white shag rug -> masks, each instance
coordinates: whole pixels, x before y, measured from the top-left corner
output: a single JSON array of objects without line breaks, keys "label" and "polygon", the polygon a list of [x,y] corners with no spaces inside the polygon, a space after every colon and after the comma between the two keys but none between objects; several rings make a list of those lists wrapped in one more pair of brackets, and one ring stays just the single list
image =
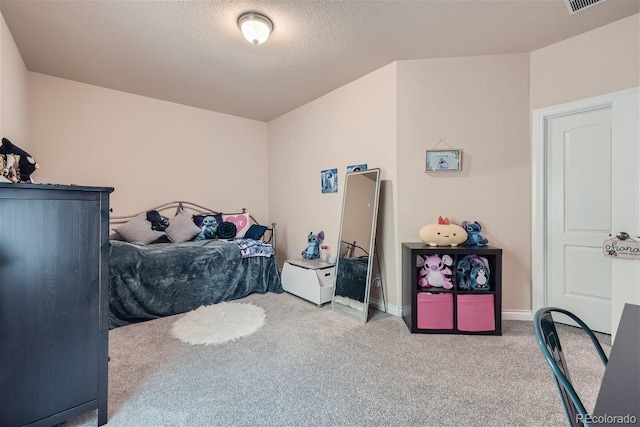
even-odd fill
[{"label": "white shag rug", "polygon": [[253,304],[228,302],[224,302],[213,305],[202,306],[186,314],[174,323],[171,332],[171,336],[191,345],[207,345],[220,344],[250,335],[260,329],[265,324],[266,314],[264,309]]}]

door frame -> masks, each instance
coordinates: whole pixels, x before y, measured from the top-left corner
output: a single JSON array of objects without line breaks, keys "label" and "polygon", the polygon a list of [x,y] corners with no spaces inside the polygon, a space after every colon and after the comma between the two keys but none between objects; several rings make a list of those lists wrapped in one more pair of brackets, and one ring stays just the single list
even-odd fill
[{"label": "door frame", "polygon": [[[547,128],[546,124],[549,119],[560,117],[565,115],[584,112],[613,106],[614,100],[619,97],[637,94],[640,89],[636,87],[607,94],[534,110],[532,118],[532,162],[531,166],[532,182],[531,263],[532,274],[531,293],[532,310],[533,314],[539,309],[547,306],[548,298],[548,267],[546,262],[547,244],[547,188],[547,166],[546,161],[547,155],[546,138]],[[611,329],[615,329],[613,324]]]}]

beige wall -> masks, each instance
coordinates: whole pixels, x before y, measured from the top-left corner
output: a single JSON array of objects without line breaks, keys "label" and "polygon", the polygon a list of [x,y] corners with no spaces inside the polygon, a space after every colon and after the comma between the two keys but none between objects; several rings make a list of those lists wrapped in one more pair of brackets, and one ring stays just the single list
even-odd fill
[{"label": "beige wall", "polygon": [[639,56],[640,52],[640,13],[544,48],[531,53],[531,110],[640,86]]},{"label": "beige wall", "polygon": [[[278,258],[281,263],[288,258],[299,258],[306,245],[306,239],[309,232],[325,231],[325,243],[331,247],[332,254],[336,255],[342,203],[345,173],[348,165],[366,163],[369,168],[380,168],[382,181],[378,243],[379,252],[382,258],[383,281],[391,304],[399,304],[398,284],[395,279],[397,263],[395,239],[396,149],[395,93],[396,65],[390,64],[274,120],[269,123],[269,186],[271,218],[278,223]],[[320,171],[337,167],[339,175],[338,193],[320,193]],[[374,288],[372,297],[381,298]]]},{"label": "beige wall", "polygon": [[[503,309],[530,309],[530,179],[529,108],[529,56],[524,54],[404,61],[398,64],[398,224],[399,242],[419,242],[418,230],[424,225],[436,222],[441,214],[457,224],[465,220],[477,221],[483,226],[482,235],[489,239],[489,244],[503,249]],[[461,173],[425,173],[425,150],[446,147],[440,140],[463,151]]]},{"label": "beige wall", "polygon": [[31,134],[33,153],[41,164],[38,176],[39,182],[47,182],[116,187],[111,199],[115,215],[131,214],[171,200],[186,200],[227,212],[233,212],[245,207],[261,222],[269,222],[268,199],[268,155],[266,123],[232,116],[29,72],[30,103],[29,110],[32,119]]},{"label": "beige wall", "polygon": [[[37,156],[30,151],[30,142],[28,138],[27,89],[27,70],[13,38],[3,18],[0,14],[0,137],[5,137],[13,143],[31,154],[37,160]],[[37,171],[32,177],[37,180]]]}]

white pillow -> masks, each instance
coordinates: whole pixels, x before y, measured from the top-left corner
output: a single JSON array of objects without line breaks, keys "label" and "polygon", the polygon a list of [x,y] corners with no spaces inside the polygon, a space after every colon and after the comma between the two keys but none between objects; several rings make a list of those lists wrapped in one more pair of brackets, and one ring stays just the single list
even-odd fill
[{"label": "white pillow", "polygon": [[237,232],[236,233],[236,238],[243,238],[250,225],[250,217],[249,213],[245,213],[241,214],[229,215],[223,214],[222,219],[224,221],[233,223],[236,227]]},{"label": "white pillow", "polygon": [[164,232],[153,230],[151,222],[146,219],[146,212],[138,215],[131,220],[115,229],[114,230],[128,242],[136,244],[145,245],[152,243],[166,234]]},{"label": "white pillow", "polygon": [[171,242],[176,243],[186,242],[191,240],[201,232],[200,228],[196,226],[191,216],[183,210],[180,210],[170,221],[169,225],[165,231],[167,236]]}]

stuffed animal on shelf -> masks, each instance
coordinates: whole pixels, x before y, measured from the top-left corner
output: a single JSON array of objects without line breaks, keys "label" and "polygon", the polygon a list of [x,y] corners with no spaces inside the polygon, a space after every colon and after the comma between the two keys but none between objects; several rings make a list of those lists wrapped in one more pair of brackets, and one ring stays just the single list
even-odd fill
[{"label": "stuffed animal on shelf", "polygon": [[419,232],[419,236],[421,240],[430,246],[457,246],[463,243],[467,240],[467,234],[463,227],[450,223],[449,219],[439,216],[437,224],[429,224],[421,228]]},{"label": "stuffed animal on shelf", "polygon": [[471,271],[472,267],[470,261],[467,256],[458,261],[456,268],[456,273],[457,283],[458,289],[467,290],[471,288]]},{"label": "stuffed animal on shelf", "polygon": [[465,240],[464,245],[467,246],[484,246],[488,244],[488,240],[480,235],[482,228],[480,224],[476,221],[472,222],[463,221],[461,225],[465,230],[467,234],[466,242]]},{"label": "stuffed animal on shelf", "polygon": [[489,282],[490,274],[489,263],[487,259],[474,254],[471,254],[459,259],[456,266],[456,281],[458,289],[463,290],[489,290]]},{"label": "stuffed animal on shelf", "polygon": [[438,255],[432,255],[426,256],[417,255],[418,279],[418,285],[424,288],[437,287],[441,287],[445,289],[450,289],[454,286],[451,281],[452,270],[448,268],[453,264],[453,259],[448,255],[444,255],[442,258]]},{"label": "stuffed animal on shelf", "polygon": [[306,249],[302,253],[303,258],[310,260],[319,258],[320,254],[320,246],[324,240],[324,233],[325,232],[321,231],[316,235],[310,232],[308,236],[308,245]]},{"label": "stuffed animal on shelf", "polygon": [[487,267],[481,266],[474,266],[471,271],[471,288],[476,291],[489,291],[489,271]]}]

